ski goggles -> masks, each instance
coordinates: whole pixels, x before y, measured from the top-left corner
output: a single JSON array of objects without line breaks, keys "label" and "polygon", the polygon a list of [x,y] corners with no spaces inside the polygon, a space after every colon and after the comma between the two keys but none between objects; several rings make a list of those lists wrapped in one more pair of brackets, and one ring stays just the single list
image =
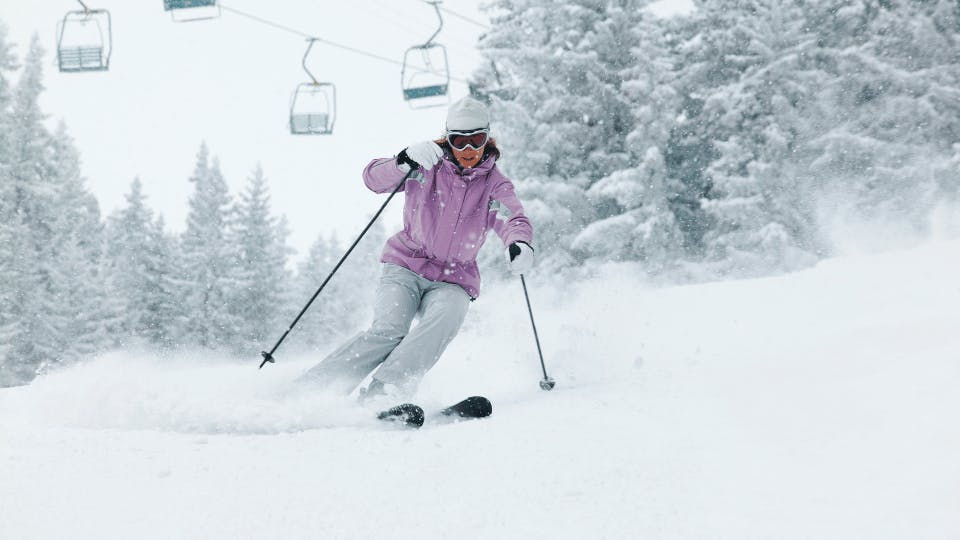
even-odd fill
[{"label": "ski goggles", "polygon": [[451,147],[457,150],[465,150],[468,146],[475,150],[479,149],[487,143],[489,138],[489,129],[485,128],[480,130],[474,130],[466,132],[454,131],[447,132],[446,136],[446,140]]}]

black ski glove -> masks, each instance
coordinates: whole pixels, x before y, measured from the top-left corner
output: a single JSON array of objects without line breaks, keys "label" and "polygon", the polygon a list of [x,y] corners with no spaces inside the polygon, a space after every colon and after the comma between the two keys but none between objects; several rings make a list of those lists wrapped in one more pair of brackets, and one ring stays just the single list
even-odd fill
[{"label": "black ski glove", "polygon": [[409,157],[407,153],[407,149],[406,148],[397,155],[396,160],[398,167],[405,164],[409,167],[407,170],[414,169],[418,169],[421,165]]}]

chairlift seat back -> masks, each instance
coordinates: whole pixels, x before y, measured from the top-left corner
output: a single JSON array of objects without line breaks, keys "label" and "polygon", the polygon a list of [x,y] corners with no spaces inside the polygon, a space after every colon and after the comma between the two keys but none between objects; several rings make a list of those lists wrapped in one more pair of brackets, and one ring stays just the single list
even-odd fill
[{"label": "chairlift seat back", "polygon": [[212,7],[217,4],[217,0],[164,0],[164,7],[166,11],[181,9],[186,9],[202,7]]},{"label": "chairlift seat back", "polygon": [[448,92],[448,85],[444,84],[437,85],[409,88],[403,90],[405,100],[428,98],[426,97],[445,96]]},{"label": "chairlift seat back", "polygon": [[172,19],[176,22],[184,22],[216,18],[220,16],[220,6],[218,0],[164,0],[164,9],[171,13]]},{"label": "chairlift seat back", "polygon": [[78,47],[62,48],[58,49],[58,65],[61,72],[103,70],[107,69],[103,56],[103,47],[89,46],[91,47]]}]

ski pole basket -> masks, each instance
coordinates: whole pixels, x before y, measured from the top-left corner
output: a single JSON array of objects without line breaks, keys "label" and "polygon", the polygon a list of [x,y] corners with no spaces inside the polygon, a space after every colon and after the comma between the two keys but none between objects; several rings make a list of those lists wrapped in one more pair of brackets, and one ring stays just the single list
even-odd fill
[{"label": "ski pole basket", "polygon": [[57,33],[57,56],[58,68],[62,72],[108,71],[112,47],[112,30],[110,12],[100,9],[89,9],[82,1],[78,0],[84,10],[69,11],[58,24]]},{"label": "ski pole basket", "polygon": [[303,68],[310,78],[310,82],[302,83],[297,86],[291,99],[289,122],[291,134],[300,135],[315,135],[332,134],[336,116],[336,89],[334,84],[330,82],[321,82],[317,80],[307,66],[306,62],[316,38],[310,38],[308,47],[302,59]]}]

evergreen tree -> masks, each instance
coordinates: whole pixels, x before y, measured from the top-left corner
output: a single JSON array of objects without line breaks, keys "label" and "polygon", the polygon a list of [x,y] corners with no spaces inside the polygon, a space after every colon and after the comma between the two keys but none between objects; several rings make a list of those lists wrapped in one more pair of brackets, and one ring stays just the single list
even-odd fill
[{"label": "evergreen tree", "polygon": [[927,2],[883,2],[822,0],[807,12],[812,25],[816,25],[822,69],[836,80],[818,90],[817,97],[829,114],[829,122],[809,143],[811,173],[824,181],[817,187],[836,198],[838,193],[852,202],[853,208],[860,215],[925,229],[930,209],[935,206],[939,192],[938,172],[950,169],[951,146],[960,136],[960,103],[955,96],[960,79],[960,45],[957,30],[960,25],[960,5],[942,0]]},{"label": "evergreen tree", "polygon": [[27,382],[33,378],[42,362],[58,358],[58,330],[47,315],[55,309],[57,291],[53,288],[48,265],[43,264],[44,250],[53,243],[56,188],[45,174],[45,150],[51,139],[43,124],[44,117],[37,103],[42,89],[42,49],[35,35],[28,52],[20,78],[13,92],[7,132],[8,156],[4,186],[4,225],[11,242],[5,272],[10,281],[3,285],[11,291],[8,305],[4,310],[8,314],[5,332],[7,338],[4,371],[10,384]]},{"label": "evergreen tree", "polygon": [[37,323],[36,318],[37,310],[31,297],[32,292],[40,290],[37,276],[31,263],[36,257],[26,257],[33,254],[34,245],[31,241],[29,228],[20,213],[10,212],[0,223],[0,280],[4,284],[0,289],[0,387],[25,383],[34,377],[39,361],[34,352],[33,343],[30,338],[32,330]]},{"label": "evergreen tree", "polygon": [[11,162],[11,146],[12,140],[10,136],[12,119],[10,108],[12,97],[10,77],[18,67],[17,59],[13,51],[13,45],[7,41],[7,28],[0,20],[0,196],[0,212],[3,208],[6,200],[6,188],[11,184],[7,181]]},{"label": "evergreen tree", "polygon": [[[49,266],[45,273],[51,278],[50,288],[56,293],[49,315],[58,331],[58,351],[60,356],[55,363],[66,363],[94,353],[106,345],[105,324],[108,315],[102,309],[105,293],[103,281],[99,272],[103,234],[98,202],[86,188],[80,170],[79,155],[62,122],[48,147],[50,153],[45,162],[47,169],[46,173],[56,188],[53,206],[56,210],[55,219],[51,222],[53,230],[53,243],[41,248],[41,265]],[[49,359],[46,365],[54,365]]]},{"label": "evergreen tree", "polygon": [[13,348],[13,343],[23,332],[19,311],[24,303],[26,269],[21,255],[29,248],[25,245],[26,231],[22,216],[14,203],[16,195],[11,173],[13,160],[10,133],[13,120],[10,108],[12,98],[10,78],[18,64],[12,49],[12,44],[7,41],[7,27],[0,22],[0,281],[3,285],[0,289],[0,386],[17,383],[24,378],[18,371],[20,365],[14,363],[14,357],[8,354]]},{"label": "evergreen tree", "polygon": [[[338,259],[336,243],[320,234],[313,243],[306,257],[298,266],[293,296],[296,301],[284,310],[291,320],[313,295],[333,268]],[[297,341],[308,348],[321,349],[331,343],[341,330],[335,310],[345,308],[340,299],[332,293],[332,287],[321,293],[324,297],[318,297],[296,327]]]},{"label": "evergreen tree", "polygon": [[944,184],[939,180],[949,168],[950,142],[957,139],[959,102],[952,96],[959,78],[956,36],[958,5],[947,2],[842,2],[835,0],[812,2],[740,2],[711,0],[698,3],[698,10],[683,28],[684,39],[677,49],[681,64],[680,91],[695,107],[685,109],[680,121],[689,125],[693,151],[672,144],[667,156],[668,168],[689,163],[699,165],[682,180],[684,184],[705,186],[699,212],[707,225],[700,238],[706,255],[729,266],[765,269],[783,262],[805,262],[829,248],[821,234],[817,208],[822,200],[849,201],[849,209],[863,215],[904,221],[919,228],[925,225]]},{"label": "evergreen tree", "polygon": [[137,177],[131,184],[130,191],[126,196],[126,205],[108,219],[107,234],[107,255],[110,260],[110,287],[108,304],[113,304],[117,324],[111,325],[111,331],[120,344],[125,344],[130,339],[161,346],[171,345],[170,331],[173,324],[175,293],[172,282],[173,262],[168,239],[164,236],[162,219],[154,218],[153,213],[145,204],[142,182]]},{"label": "evergreen tree", "polygon": [[810,260],[803,250],[815,250],[808,237],[812,229],[812,213],[804,204],[804,184],[798,176],[798,150],[811,131],[809,121],[818,111],[812,94],[823,78],[811,53],[815,41],[803,18],[803,5],[792,0],[747,3],[718,0],[701,3],[701,16],[709,22],[700,37],[719,46],[722,53],[712,71],[719,74],[719,80],[708,81],[701,90],[703,127],[716,153],[705,172],[710,181],[711,192],[703,201],[703,208],[712,224],[703,241],[707,256],[739,268],[777,267],[783,262],[801,263]]},{"label": "evergreen tree", "polygon": [[678,105],[678,96],[672,85],[672,65],[665,47],[665,37],[661,29],[661,21],[639,14],[632,28],[634,46],[631,52],[631,62],[622,69],[623,82],[620,91],[631,107],[633,129],[626,136],[624,145],[630,160],[625,167],[614,171],[590,187],[586,193],[597,212],[596,220],[585,228],[574,240],[572,246],[581,256],[605,260],[642,260],[647,271],[652,273],[664,271],[682,252],[685,241],[669,200],[679,191],[679,182],[670,176],[664,157]]},{"label": "evergreen tree", "polygon": [[53,135],[46,129],[38,101],[42,90],[42,50],[35,36],[25,59],[24,67],[12,96],[3,155],[2,236],[6,241],[0,264],[5,289],[0,328],[5,341],[2,374],[6,384],[27,382],[41,370],[93,352],[102,342],[96,308],[101,296],[98,276],[100,236],[99,211],[96,201],[86,190],[79,169],[79,157],[63,126]]},{"label": "evergreen tree", "polygon": [[[491,96],[496,129],[504,154],[503,169],[516,180],[518,191],[537,226],[537,244],[546,259],[553,259],[553,264],[566,264],[577,260],[569,249],[575,235],[599,216],[584,192],[614,171],[625,169],[631,160],[624,139],[633,129],[630,107],[620,88],[624,71],[632,61],[629,51],[635,47],[636,35],[631,30],[646,2],[638,0],[607,1],[585,0],[560,4],[538,0],[502,0],[492,3],[494,28],[481,39],[480,49],[496,68],[497,78],[486,77],[473,85],[477,93]],[[504,80],[511,88],[503,92]],[[496,87],[487,92],[484,86]]]},{"label": "evergreen tree", "polygon": [[182,333],[185,344],[213,348],[234,345],[238,331],[239,318],[230,311],[230,299],[238,284],[231,274],[237,251],[228,239],[229,214],[231,202],[226,184],[215,158],[212,164],[205,143],[198,152],[196,167],[190,180],[195,186],[190,199],[187,226],[181,238],[181,274],[179,279],[181,303],[184,315]]},{"label": "evergreen tree", "polygon": [[232,312],[241,318],[240,340],[254,347],[260,346],[280,328],[279,315],[283,306],[284,290],[292,275],[286,268],[286,261],[289,251],[286,245],[286,232],[284,223],[271,215],[267,182],[262,169],[258,164],[241,196],[236,209],[233,242],[237,249],[235,267],[236,288],[232,300]]},{"label": "evergreen tree", "polygon": [[145,267],[142,298],[146,310],[141,321],[141,333],[150,343],[165,348],[175,345],[179,336],[176,322],[179,311],[177,303],[175,274],[177,258],[175,254],[176,239],[166,233],[163,217],[159,215],[151,224],[147,231],[146,243],[143,260]]}]

